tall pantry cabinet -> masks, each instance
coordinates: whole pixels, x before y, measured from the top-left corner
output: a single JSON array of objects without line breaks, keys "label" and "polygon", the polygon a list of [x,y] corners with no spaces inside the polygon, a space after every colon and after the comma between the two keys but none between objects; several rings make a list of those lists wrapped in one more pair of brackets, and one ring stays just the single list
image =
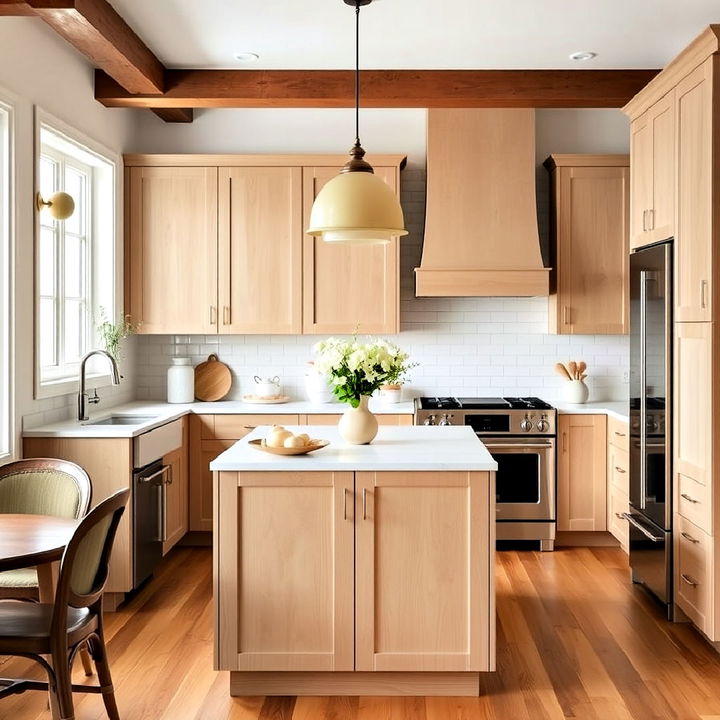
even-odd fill
[{"label": "tall pantry cabinet", "polygon": [[[125,281],[126,311],[144,334],[315,334],[360,332],[390,334],[399,332],[399,239],[394,237],[388,245],[332,246],[305,234],[313,201],[323,184],[336,175],[346,158],[334,155],[130,155],[125,157],[126,230]],[[399,193],[399,176],[406,159],[398,155],[374,155],[375,173]]]},{"label": "tall pantry cabinet", "polygon": [[[646,216],[647,238],[652,241],[674,236],[673,486],[674,598],[677,607],[712,641],[720,640],[720,459],[720,421],[715,410],[720,402],[720,353],[718,327],[720,316],[715,286],[720,268],[717,249],[720,238],[720,149],[713,139],[720,137],[720,26],[710,26],[625,107],[633,128],[660,103],[671,103],[673,133],[664,135],[663,148],[653,148],[664,157],[673,157],[672,202],[674,209],[672,225]],[[633,137],[632,162],[633,191],[636,187],[637,168],[643,168],[651,150]],[[646,196],[633,192],[631,198],[632,216],[637,221],[647,203]],[[665,228],[662,237],[651,235],[661,224]]]}]

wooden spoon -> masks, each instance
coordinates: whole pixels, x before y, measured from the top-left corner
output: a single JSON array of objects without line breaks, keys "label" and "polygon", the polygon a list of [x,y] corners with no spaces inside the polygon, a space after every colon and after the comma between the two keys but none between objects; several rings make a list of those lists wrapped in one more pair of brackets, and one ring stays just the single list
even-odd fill
[{"label": "wooden spoon", "polygon": [[[582,361],[579,364],[578,362],[577,371],[579,377],[580,375],[581,377],[587,368],[586,362]],[[580,380],[584,378],[580,377]]]},{"label": "wooden spoon", "polygon": [[571,378],[575,380],[578,379],[578,372],[577,363],[574,361],[569,361],[567,365],[568,370]]},{"label": "wooden spoon", "polygon": [[566,367],[561,363],[559,362],[555,364],[554,368],[557,373],[564,378],[568,380],[572,379]]}]

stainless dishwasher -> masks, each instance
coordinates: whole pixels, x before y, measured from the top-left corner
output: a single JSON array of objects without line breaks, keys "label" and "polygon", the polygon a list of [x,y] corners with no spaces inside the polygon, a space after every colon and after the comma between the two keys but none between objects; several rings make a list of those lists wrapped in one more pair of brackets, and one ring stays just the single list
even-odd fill
[{"label": "stainless dishwasher", "polygon": [[178,420],[156,428],[135,438],[134,443],[133,502],[133,588],[137,587],[150,576],[163,556],[163,544],[166,540],[166,502],[168,487],[173,481],[171,466],[163,464],[162,458],[182,445],[182,421]]}]

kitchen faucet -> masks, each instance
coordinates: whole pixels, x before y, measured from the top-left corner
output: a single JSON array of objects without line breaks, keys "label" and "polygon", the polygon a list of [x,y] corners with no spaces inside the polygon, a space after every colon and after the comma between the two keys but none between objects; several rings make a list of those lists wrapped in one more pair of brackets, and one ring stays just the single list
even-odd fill
[{"label": "kitchen faucet", "polygon": [[98,355],[105,356],[109,361],[111,365],[112,375],[112,385],[120,385],[120,376],[116,360],[107,351],[96,349],[88,352],[82,359],[80,364],[79,379],[78,408],[78,421],[84,421],[89,419],[87,415],[86,403],[96,404],[100,402],[96,388],[93,396],[89,397],[85,390],[86,380],[86,373],[85,369],[87,360],[94,355]]}]

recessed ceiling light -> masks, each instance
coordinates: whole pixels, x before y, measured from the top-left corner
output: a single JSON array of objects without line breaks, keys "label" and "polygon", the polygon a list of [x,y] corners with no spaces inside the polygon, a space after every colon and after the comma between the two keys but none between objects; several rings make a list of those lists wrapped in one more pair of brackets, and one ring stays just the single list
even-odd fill
[{"label": "recessed ceiling light", "polygon": [[253,52],[247,51],[243,51],[245,52],[240,52],[235,55],[236,60],[247,63],[251,62],[255,62],[259,60],[259,54]]},{"label": "recessed ceiling light", "polygon": [[590,51],[578,51],[569,55],[569,59],[576,61],[585,61],[590,60],[596,57],[597,53]]}]

